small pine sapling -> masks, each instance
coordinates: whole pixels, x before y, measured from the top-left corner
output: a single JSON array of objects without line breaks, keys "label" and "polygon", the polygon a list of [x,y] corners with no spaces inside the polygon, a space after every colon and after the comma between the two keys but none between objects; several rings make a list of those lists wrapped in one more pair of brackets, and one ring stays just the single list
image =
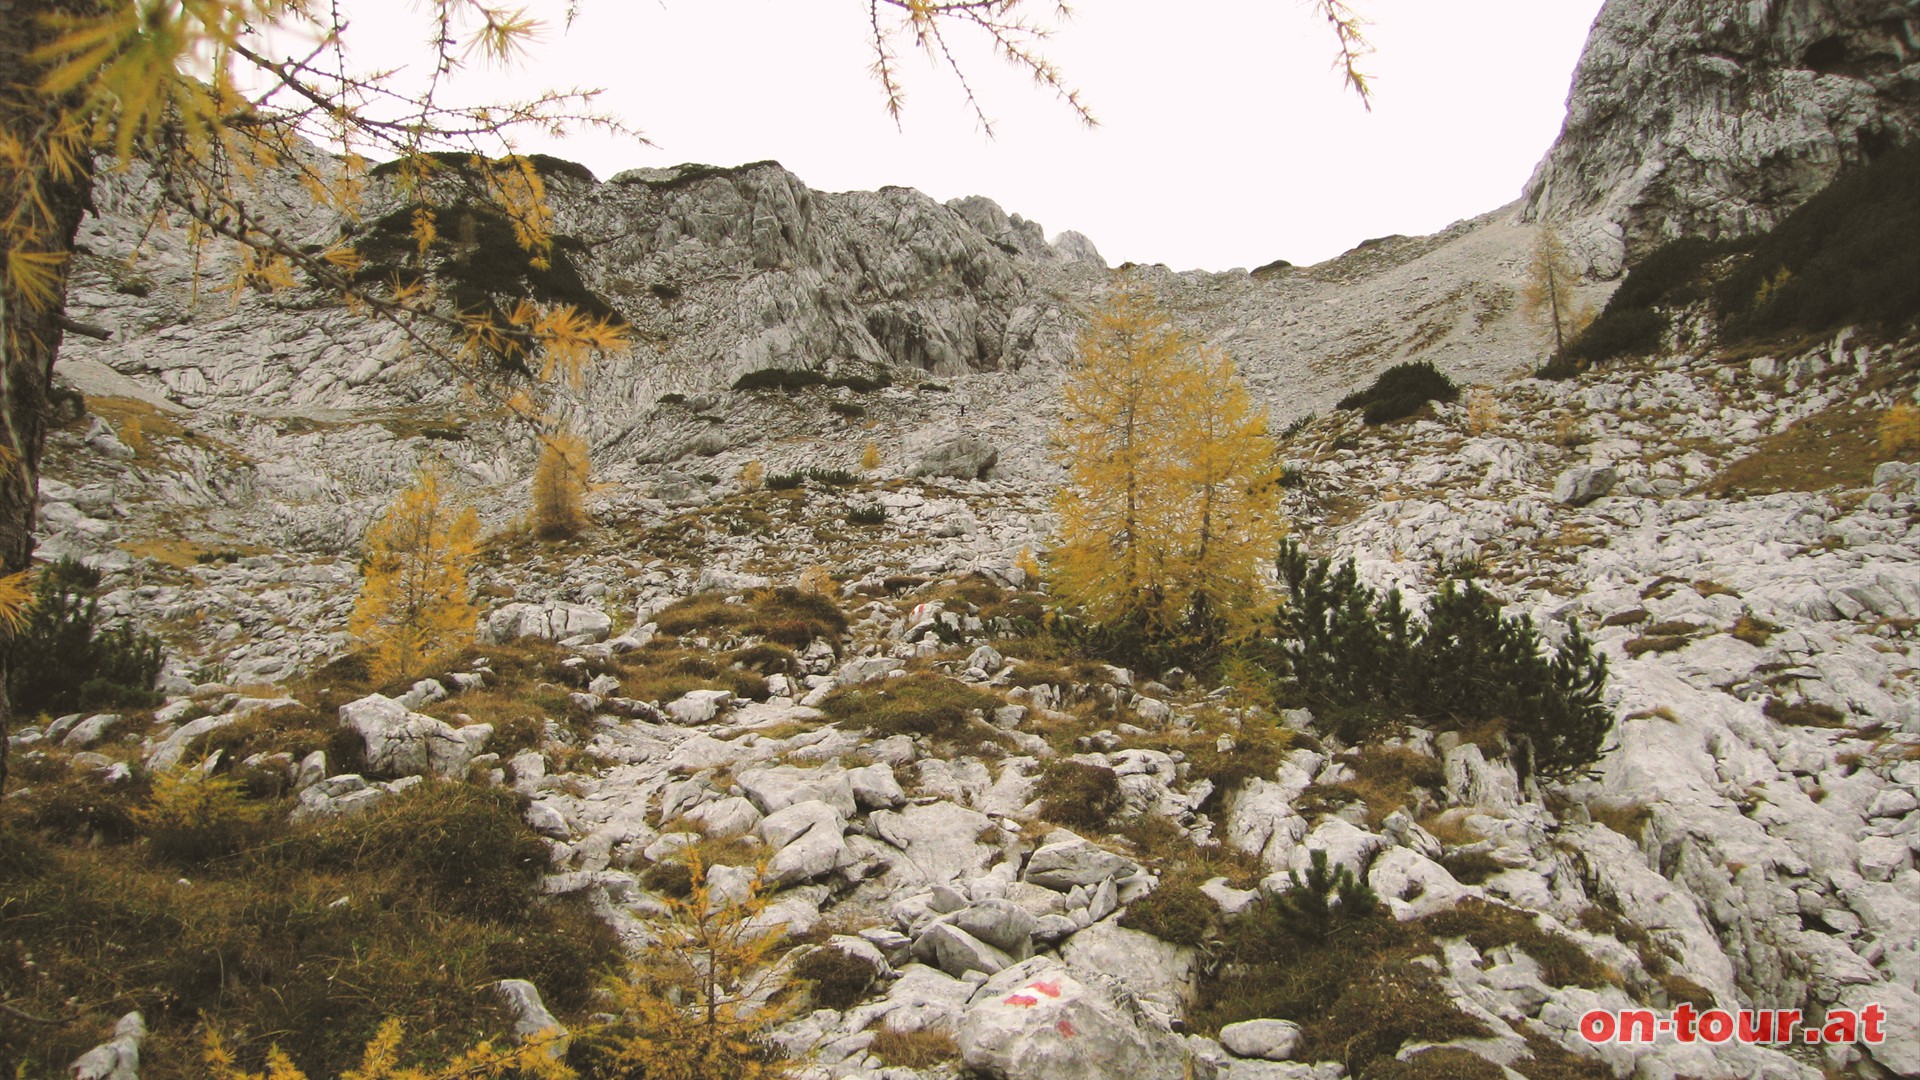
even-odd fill
[{"label": "small pine sapling", "polygon": [[655,941],[621,975],[605,983],[604,991],[612,1021],[586,1037],[600,1074],[661,1080],[773,1080],[794,1075],[798,1063],[780,1058],[765,1042],[764,1033],[798,1011],[798,997],[787,992],[775,953],[785,936],[785,925],[764,919],[769,900],[759,873],[749,882],[744,897],[728,898],[717,892],[696,852],[688,853],[689,889],[683,898],[665,898],[667,917],[654,925]]},{"label": "small pine sapling", "polygon": [[1282,928],[1301,941],[1314,942],[1324,940],[1336,929],[1378,916],[1380,904],[1377,895],[1344,864],[1331,864],[1324,849],[1311,852],[1309,867],[1304,881],[1297,870],[1289,872],[1290,888],[1270,900]]}]

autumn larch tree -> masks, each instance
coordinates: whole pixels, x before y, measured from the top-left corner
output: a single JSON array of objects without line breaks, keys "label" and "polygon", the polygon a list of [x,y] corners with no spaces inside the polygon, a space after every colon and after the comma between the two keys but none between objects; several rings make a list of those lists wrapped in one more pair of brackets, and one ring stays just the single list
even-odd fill
[{"label": "autumn larch tree", "polygon": [[369,529],[366,536],[364,583],[349,622],[349,632],[369,650],[371,670],[377,680],[410,679],[422,673],[430,663],[460,649],[472,640],[478,612],[470,594],[468,573],[477,553],[479,525],[473,509],[459,505],[444,489],[444,480],[436,469],[426,468]]},{"label": "autumn larch tree", "polygon": [[1257,591],[1255,567],[1269,554],[1278,529],[1277,490],[1272,473],[1273,450],[1264,414],[1253,408],[1228,356],[1199,346],[1177,329],[1143,289],[1127,284],[1112,296],[1083,333],[1067,385],[1058,439],[1070,473],[1057,502],[1061,539],[1052,559],[1059,598],[1097,623],[1126,628],[1151,640],[1168,641],[1201,625],[1241,622]]},{"label": "autumn larch tree", "polygon": [[1067,458],[1069,481],[1056,500],[1061,539],[1054,558],[1059,595],[1098,622],[1134,622],[1163,626],[1170,622],[1166,585],[1175,544],[1172,509],[1174,461],[1166,437],[1173,427],[1174,396],[1164,379],[1191,347],[1143,289],[1124,285],[1096,312],[1081,338],[1064,395],[1058,440]]},{"label": "autumn larch tree", "polygon": [[1555,356],[1562,354],[1568,340],[1577,336],[1593,318],[1593,310],[1575,300],[1574,289],[1580,279],[1580,273],[1558,232],[1551,226],[1542,223],[1537,229],[1523,296],[1527,310],[1536,318],[1546,321],[1553,335]]},{"label": "autumn larch tree", "polygon": [[1175,481],[1185,497],[1177,519],[1185,522],[1184,535],[1179,537],[1171,577],[1182,598],[1189,632],[1210,643],[1222,632],[1250,629],[1257,608],[1259,584],[1255,569],[1269,558],[1282,528],[1278,507],[1279,488],[1274,467],[1275,446],[1269,434],[1265,410],[1254,407],[1229,355],[1203,346],[1177,372],[1174,389],[1180,396],[1170,437],[1176,457]]},{"label": "autumn larch tree", "polygon": [[587,525],[584,500],[588,485],[589,467],[588,447],[584,439],[570,430],[544,436],[532,481],[531,496],[535,530],[540,537],[551,539],[570,538],[579,534]]}]

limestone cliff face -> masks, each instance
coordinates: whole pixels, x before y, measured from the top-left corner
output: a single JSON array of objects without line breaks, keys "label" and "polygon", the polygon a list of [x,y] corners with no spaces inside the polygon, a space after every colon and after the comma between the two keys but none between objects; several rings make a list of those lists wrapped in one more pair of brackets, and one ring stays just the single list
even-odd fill
[{"label": "limestone cliff face", "polygon": [[1092,246],[1070,238],[1057,250],[1040,228],[979,197],[942,205],[913,190],[893,187],[874,192],[818,193],[778,165],[766,163],[729,170],[634,170],[576,195],[569,207],[575,230],[584,238],[603,238],[588,278],[644,329],[695,347],[700,367],[729,378],[767,367],[828,367],[849,371],[908,369],[943,375],[1020,366],[1055,343],[1062,313],[1037,289],[1045,268],[1077,261],[1104,267]]},{"label": "limestone cliff face", "polygon": [[1629,259],[1677,235],[1729,236],[1766,229],[1848,167],[1920,132],[1920,4],[1912,0],[1610,0],[1599,15],[1575,75],[1563,132],[1526,187],[1526,215],[1562,224],[1598,272],[1611,276]]},{"label": "limestone cliff face", "polygon": [[[597,370],[587,404],[626,409],[666,391],[725,385],[747,372],[775,367],[869,376],[882,371],[941,375],[1017,368],[1064,353],[1074,328],[1050,284],[1056,277],[1105,268],[1096,249],[1078,234],[1063,234],[1057,249],[1039,228],[978,197],[947,207],[907,188],[833,194],[815,192],[775,162],[724,169],[699,166],[630,171],[602,184],[568,169],[548,176],[565,279],[630,322],[641,347],[629,361]],[[139,177],[110,184],[104,214],[89,220],[74,303],[120,332],[111,349],[71,350],[68,359],[95,359],[189,408],[348,409],[446,397],[446,375],[412,363],[402,337],[364,325],[324,302],[208,302],[196,282],[223,280],[222,252],[211,253],[199,266],[176,235],[147,239],[142,215],[120,209],[145,205]],[[315,214],[288,183],[288,192],[266,191],[261,202],[289,208],[290,234],[320,242],[349,232],[364,243],[396,205],[377,191],[361,225]],[[501,254],[473,243],[449,256],[441,270],[492,277]],[[139,283],[130,287],[123,262],[140,245]]]}]

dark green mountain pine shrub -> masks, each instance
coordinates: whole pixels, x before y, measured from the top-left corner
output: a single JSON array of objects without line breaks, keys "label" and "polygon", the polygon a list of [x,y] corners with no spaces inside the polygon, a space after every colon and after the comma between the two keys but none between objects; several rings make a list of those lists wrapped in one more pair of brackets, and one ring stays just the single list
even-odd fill
[{"label": "dark green mountain pine shrub", "polygon": [[1666,309],[1679,307],[1705,298],[1711,290],[1710,276],[1704,272],[1709,264],[1746,246],[1744,241],[1710,241],[1699,238],[1683,238],[1665,244],[1634,264],[1597,319],[1536,374],[1543,378],[1566,379],[1591,365],[1624,356],[1644,355],[1657,350],[1671,321]]},{"label": "dark green mountain pine shrub", "polygon": [[9,696],[15,711],[29,715],[38,712],[56,714],[100,707],[155,705],[160,700],[151,688],[163,662],[162,642],[123,623],[103,630],[98,627],[97,599],[92,594],[101,581],[98,572],[77,561],[65,558],[41,570],[35,585],[35,600],[26,625],[9,644]]},{"label": "dark green mountain pine shrub", "polygon": [[1316,850],[1311,853],[1309,869],[1303,881],[1298,871],[1289,871],[1290,889],[1268,900],[1272,915],[1282,930],[1291,937],[1310,942],[1322,941],[1338,926],[1376,917],[1380,906],[1378,896],[1345,865],[1330,865],[1326,851]]},{"label": "dark green mountain pine shrub", "polygon": [[1460,394],[1454,383],[1429,362],[1408,362],[1386,369],[1368,389],[1350,394],[1339,402],[1337,407],[1344,410],[1362,409],[1364,422],[1375,425],[1411,416],[1430,401],[1453,402]]},{"label": "dark green mountain pine shrub", "polygon": [[1527,617],[1502,618],[1495,601],[1472,582],[1448,582],[1416,623],[1405,609],[1396,589],[1382,596],[1360,582],[1351,560],[1336,569],[1287,542],[1277,562],[1292,599],[1275,617],[1273,660],[1302,698],[1324,711],[1335,735],[1356,742],[1394,710],[1430,722],[1465,724],[1504,719],[1509,733],[1530,755],[1521,764],[1545,775],[1562,775],[1594,762],[1613,718],[1602,702],[1607,667],[1575,622],[1562,645],[1545,651],[1539,634]]},{"label": "dark green mountain pine shrub", "polygon": [[1840,176],[1753,244],[1751,253],[1721,281],[1714,299],[1726,333],[1738,339],[1796,330],[1816,333],[1849,323],[1875,323],[1891,327],[1920,314],[1920,146],[1907,146],[1887,153],[1865,167]]}]

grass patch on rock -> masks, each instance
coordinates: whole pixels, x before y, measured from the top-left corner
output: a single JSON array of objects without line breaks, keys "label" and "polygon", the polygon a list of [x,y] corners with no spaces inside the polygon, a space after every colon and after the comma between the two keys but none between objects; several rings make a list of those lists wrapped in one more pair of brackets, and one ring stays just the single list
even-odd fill
[{"label": "grass patch on rock", "polygon": [[1043,764],[1036,791],[1042,805],[1042,814],[1048,820],[1075,830],[1105,832],[1112,828],[1115,817],[1126,807],[1115,770],[1104,766],[1067,759],[1053,759]]},{"label": "grass patch on rock", "polygon": [[725,630],[761,638],[795,648],[804,647],[817,637],[835,641],[848,630],[847,618],[832,598],[788,587],[751,590],[744,595],[744,603],[729,602],[727,593],[711,592],[681,600],[658,613],[653,620],[661,634],[683,637]]},{"label": "grass patch on rock", "polygon": [[834,690],[819,705],[831,719],[882,737],[899,734],[957,741],[973,734],[986,734],[992,729],[969,714],[986,712],[1004,703],[1000,698],[944,677],[928,673],[914,673]]}]

